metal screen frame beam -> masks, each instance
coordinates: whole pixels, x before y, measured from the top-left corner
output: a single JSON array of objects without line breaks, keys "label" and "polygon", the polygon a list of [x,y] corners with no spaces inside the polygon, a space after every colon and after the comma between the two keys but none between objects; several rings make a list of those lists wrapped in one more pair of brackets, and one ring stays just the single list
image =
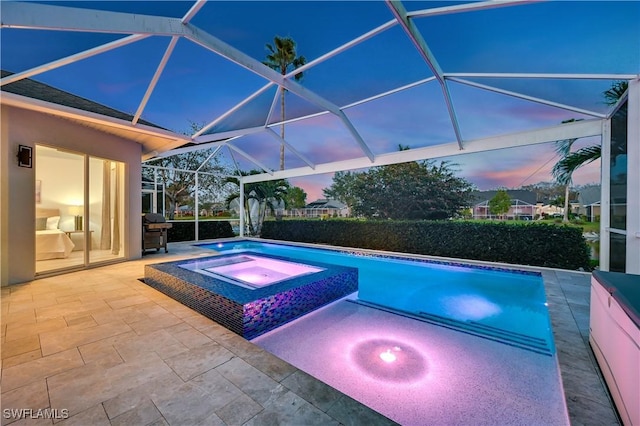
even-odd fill
[{"label": "metal screen frame beam", "polygon": [[429,67],[441,86],[444,99],[459,148],[463,150],[463,140],[456,113],[454,108],[446,81],[443,76],[443,72],[439,64],[422,35],[415,25],[409,18],[403,4],[398,0],[384,0],[400,24],[403,28],[421,56]]},{"label": "metal screen frame beam", "polygon": [[136,34],[119,39],[66,57],[32,68],[28,70],[10,75],[0,79],[0,86],[2,86],[52,70],[111,50],[136,42],[149,37],[149,35]]},{"label": "metal screen frame beam", "polygon": [[456,142],[455,142],[377,155],[375,163],[370,163],[368,159],[363,157],[354,159],[316,165],[315,169],[305,167],[280,171],[274,171],[273,174],[252,175],[245,178],[245,182],[257,182],[276,179],[282,179],[343,171],[422,160],[427,160],[466,154],[546,143],[573,138],[579,138],[602,135],[602,119],[591,119],[561,124],[541,129],[466,141],[464,150],[460,150]]}]

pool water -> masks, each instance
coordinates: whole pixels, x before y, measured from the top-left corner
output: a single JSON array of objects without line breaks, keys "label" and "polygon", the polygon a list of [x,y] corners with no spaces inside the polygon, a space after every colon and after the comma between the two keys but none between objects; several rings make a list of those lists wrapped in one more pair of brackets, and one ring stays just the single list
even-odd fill
[{"label": "pool water", "polygon": [[368,253],[312,248],[289,245],[258,242],[246,240],[200,245],[217,251],[242,253],[243,250],[286,257],[294,261],[312,260],[332,264],[355,267],[359,270],[359,288],[356,302],[408,316],[413,318],[551,356],[555,352],[542,279],[539,273],[493,269],[435,262],[391,256],[375,256]]},{"label": "pool water", "polygon": [[260,288],[292,278],[321,271],[324,269],[303,264],[249,255],[238,255],[220,259],[212,259],[181,264],[179,267],[206,275],[225,279],[233,284],[239,284],[251,289]]},{"label": "pool water", "polygon": [[450,425],[486,424],[570,425],[551,330],[541,274],[435,262],[377,253],[236,240],[208,245],[213,250],[239,254],[246,250],[283,257],[295,261],[314,261],[358,268],[359,290],[250,340],[255,344],[400,424],[407,425],[445,424]]}]

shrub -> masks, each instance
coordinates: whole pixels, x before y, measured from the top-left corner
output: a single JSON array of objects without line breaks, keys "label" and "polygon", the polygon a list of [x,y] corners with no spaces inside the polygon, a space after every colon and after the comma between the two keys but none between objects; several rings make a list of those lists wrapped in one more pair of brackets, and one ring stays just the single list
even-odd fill
[{"label": "shrub", "polygon": [[[199,221],[198,223],[199,239],[213,239],[218,238],[233,237],[234,235],[230,222],[226,221]],[[173,226],[168,231],[168,242],[192,241],[195,240],[195,221],[183,222],[179,222],[172,222]]]},{"label": "shrub", "polygon": [[365,221],[336,219],[328,221],[289,220],[280,222],[270,221],[264,223],[261,236],[264,238],[311,243],[322,243],[340,246],[392,251],[428,255],[570,269],[590,269],[588,248],[579,228],[537,223],[526,224],[514,222],[508,223],[502,222],[492,223],[448,221]]}]

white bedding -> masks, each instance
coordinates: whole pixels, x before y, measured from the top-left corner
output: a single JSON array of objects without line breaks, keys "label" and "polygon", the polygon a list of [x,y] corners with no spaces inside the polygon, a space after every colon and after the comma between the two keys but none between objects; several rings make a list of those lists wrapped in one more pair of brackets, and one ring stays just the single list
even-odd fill
[{"label": "white bedding", "polygon": [[44,230],[36,231],[36,260],[44,260],[48,259],[67,258],[74,247],[74,244],[65,232],[58,229],[53,230]]}]

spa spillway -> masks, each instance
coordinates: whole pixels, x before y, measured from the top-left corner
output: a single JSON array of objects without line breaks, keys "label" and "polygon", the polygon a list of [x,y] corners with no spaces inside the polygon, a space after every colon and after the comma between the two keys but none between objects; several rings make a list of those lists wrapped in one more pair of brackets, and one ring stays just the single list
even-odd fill
[{"label": "spa spillway", "polygon": [[357,268],[307,261],[303,263],[282,257],[248,252],[163,263],[145,266],[145,283],[204,315],[247,339],[251,339],[358,290],[358,272]]}]

